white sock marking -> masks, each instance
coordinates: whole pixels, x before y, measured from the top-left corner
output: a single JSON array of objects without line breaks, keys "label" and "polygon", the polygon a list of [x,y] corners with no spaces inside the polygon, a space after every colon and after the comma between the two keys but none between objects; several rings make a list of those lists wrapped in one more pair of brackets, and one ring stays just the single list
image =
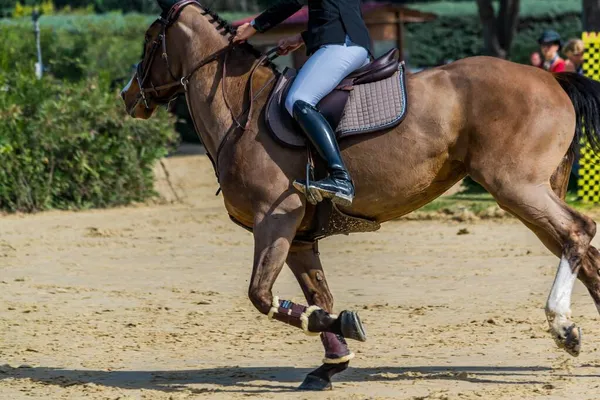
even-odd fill
[{"label": "white sock marking", "polygon": [[570,307],[571,301],[571,296],[577,274],[573,272],[569,262],[562,256],[559,266],[547,303],[546,308],[557,316],[566,319],[570,318],[571,311]]}]

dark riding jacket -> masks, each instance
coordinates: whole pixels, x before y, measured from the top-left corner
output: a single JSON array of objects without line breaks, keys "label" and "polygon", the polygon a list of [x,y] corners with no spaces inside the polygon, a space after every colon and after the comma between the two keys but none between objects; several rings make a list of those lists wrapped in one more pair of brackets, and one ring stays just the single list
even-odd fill
[{"label": "dark riding jacket", "polygon": [[360,5],[360,0],[281,0],[254,19],[254,28],[260,32],[264,32],[282,22],[302,8],[303,5],[308,5],[309,15],[308,27],[307,31],[301,33],[306,46],[308,55],[312,54],[322,46],[328,44],[344,44],[347,34],[353,43],[363,47],[370,52],[371,42],[368,30],[362,16]]}]

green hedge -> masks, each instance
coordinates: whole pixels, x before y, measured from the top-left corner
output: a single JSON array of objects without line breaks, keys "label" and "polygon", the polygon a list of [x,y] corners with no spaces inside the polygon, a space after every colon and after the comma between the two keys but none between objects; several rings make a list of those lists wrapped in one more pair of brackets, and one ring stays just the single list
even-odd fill
[{"label": "green hedge", "polygon": [[[582,0],[521,0],[520,5],[520,17],[525,18],[532,17],[541,18],[556,17],[566,13],[577,13],[582,11]],[[478,16],[478,8],[475,0],[447,0],[445,1],[430,1],[426,2],[420,1],[405,1],[406,5],[411,8],[423,11],[434,13],[441,17],[451,17],[474,16]],[[499,2],[494,2],[496,9],[498,9]]]},{"label": "green hedge", "polygon": [[[114,11],[129,13],[131,12],[157,15],[162,11],[156,0],[52,0],[56,11],[64,13],[66,9],[80,11],[90,9],[95,12],[99,13],[116,12]],[[0,17],[9,17],[14,16],[15,7],[18,1],[21,5],[31,6],[35,6],[40,4],[42,0],[0,0]],[[207,1],[205,0],[201,3],[214,9],[220,9],[221,0],[217,0]],[[233,15],[237,18],[247,16],[250,12],[239,12],[240,8],[236,10],[227,10],[229,14]],[[268,4],[262,4],[264,8]]]},{"label": "green hedge", "polygon": [[[118,78],[125,79],[131,76],[133,64],[139,61],[142,50],[144,33],[153,19],[149,16],[132,14],[125,16],[116,13],[99,16],[59,16],[41,17],[41,42],[43,61],[46,67],[56,78],[74,81],[90,77],[98,77],[105,83]],[[0,70],[8,70],[16,65],[21,68],[32,70],[36,60],[35,38],[32,31],[31,22],[23,19],[7,21],[0,24],[0,37],[7,39],[0,41]]]},{"label": "green hedge", "polygon": [[[160,8],[155,0],[52,0],[56,9],[62,9],[66,7],[73,9],[81,9],[90,6],[97,12],[105,12],[118,10],[120,11],[148,13],[160,13]],[[11,15],[17,2],[26,5],[34,6],[39,4],[42,0],[0,0],[0,11],[4,11],[7,15]]]},{"label": "green hedge", "polygon": [[[144,32],[156,17],[151,15],[111,13],[101,15],[69,16],[65,15],[43,16],[40,20],[43,61],[48,74],[60,79],[76,82],[82,79],[97,78],[101,85],[112,89],[120,88],[127,82],[133,73],[132,66],[139,61],[142,51]],[[30,20],[26,18],[0,21],[0,36],[7,39],[0,42],[0,70],[8,71],[16,67],[26,71],[33,71],[36,58],[35,42]],[[175,104],[178,118],[175,127],[182,137],[189,141],[199,141],[189,118],[185,101],[178,100]]]},{"label": "green hedge", "polygon": [[[408,6],[414,9],[435,13],[439,19],[429,23],[411,24],[406,25],[408,62],[412,65],[425,67],[437,65],[446,60],[453,60],[481,54],[483,45],[482,32],[475,1],[447,1],[409,2]],[[518,31],[511,50],[511,60],[522,63],[529,63],[529,55],[537,49],[537,39],[543,30],[550,28],[556,30],[566,39],[573,37],[580,37],[582,28],[580,18],[582,5],[580,0],[522,0]]]},{"label": "green hedge", "polygon": [[[132,73],[132,65],[138,62],[142,54],[144,33],[157,16],[153,15],[110,13],[96,15],[74,16],[64,15],[44,16],[40,19],[42,56],[46,68],[57,78],[75,81],[87,77],[95,76],[105,81],[111,81],[117,79],[128,79]],[[32,70],[36,60],[35,39],[30,18],[0,20],[0,61],[0,70],[9,70],[16,64]]]},{"label": "green hedge", "polygon": [[[483,44],[481,26],[478,17],[474,16],[448,17],[442,17],[433,22],[418,24],[407,24],[406,29],[408,62],[415,66],[432,66],[440,64],[444,60],[453,60],[481,54]],[[553,17],[547,16],[522,18],[519,24],[518,32],[513,42],[510,59],[515,62],[528,63],[530,54],[538,48],[537,39],[543,30],[551,28],[559,32],[565,40],[574,37],[580,37],[582,28],[580,16],[577,12],[569,14],[563,14]]]},{"label": "green hedge", "polygon": [[38,81],[31,74],[15,73],[0,75],[0,203],[0,209],[29,212],[53,208],[81,208],[114,206],[147,199],[154,194],[152,169],[156,161],[167,154],[168,146],[176,140],[172,119],[163,109],[149,121],[138,121],[128,116],[117,93],[106,90],[94,79],[87,79],[77,83],[66,83],[47,78]]}]

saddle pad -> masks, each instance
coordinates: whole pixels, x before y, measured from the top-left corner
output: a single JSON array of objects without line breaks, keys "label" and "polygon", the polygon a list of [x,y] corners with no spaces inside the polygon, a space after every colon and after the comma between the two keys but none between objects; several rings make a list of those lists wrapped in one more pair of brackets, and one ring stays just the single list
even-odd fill
[{"label": "saddle pad", "polygon": [[[336,134],[338,141],[348,136],[375,132],[397,126],[406,116],[407,102],[404,64],[401,63],[396,73],[390,77],[382,80],[365,84],[354,85],[351,91],[340,122],[336,129]],[[280,77],[273,91],[267,106],[266,121],[274,137],[283,144],[295,148],[304,148],[306,144],[304,135],[296,129],[296,125],[284,106],[285,100],[289,87],[288,83],[296,77],[296,71],[292,69],[286,69]]]},{"label": "saddle pad", "polygon": [[389,78],[367,84],[355,85],[352,90],[341,120],[336,130],[338,139],[350,135],[377,131],[397,125],[404,117],[406,109],[406,95],[404,77],[404,67],[401,63],[397,72]]}]

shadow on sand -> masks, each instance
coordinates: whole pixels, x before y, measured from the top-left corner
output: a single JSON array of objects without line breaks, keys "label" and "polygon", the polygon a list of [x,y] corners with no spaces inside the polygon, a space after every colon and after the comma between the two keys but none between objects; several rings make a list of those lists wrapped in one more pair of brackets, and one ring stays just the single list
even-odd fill
[{"label": "shadow on sand", "polygon": [[[0,379],[29,379],[35,382],[64,387],[92,383],[101,386],[128,389],[141,389],[174,392],[187,389],[193,393],[212,392],[252,392],[257,393],[294,391],[311,369],[288,367],[226,367],[173,371],[111,371],[73,370],[43,367],[27,368],[15,368],[3,365],[0,369]],[[545,384],[544,379],[536,375],[553,369],[539,366],[513,367],[459,366],[450,367],[432,366],[407,367],[352,368],[334,378],[334,382],[345,382],[421,380],[457,380],[475,383],[508,385],[521,384]],[[218,389],[210,386],[202,388],[197,385],[219,385]],[[599,375],[581,375],[581,377],[599,378]]]}]

